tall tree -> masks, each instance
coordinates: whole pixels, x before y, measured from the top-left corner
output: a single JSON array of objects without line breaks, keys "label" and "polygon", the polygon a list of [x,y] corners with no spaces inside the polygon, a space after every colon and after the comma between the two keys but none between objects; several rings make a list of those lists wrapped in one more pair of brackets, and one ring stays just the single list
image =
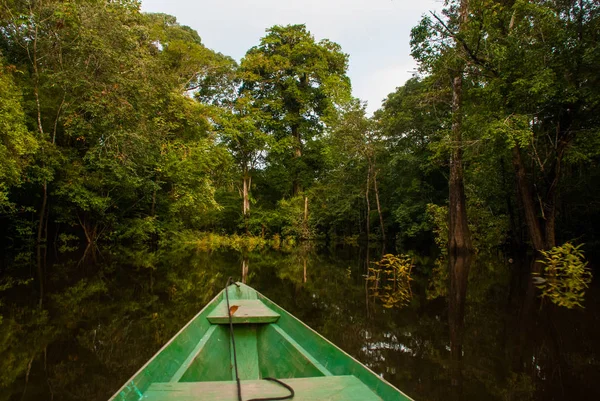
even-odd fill
[{"label": "tall tree", "polygon": [[340,46],[327,40],[316,42],[304,25],[289,25],[287,26],[275,26],[267,30],[267,34],[261,41],[259,45],[249,50],[241,63],[243,81],[242,92],[249,95],[269,118],[265,119],[261,128],[274,137],[277,142],[270,150],[270,157],[273,162],[282,163],[290,173],[292,185],[291,194],[298,195],[306,185],[310,183],[313,175],[303,159],[304,150],[307,144],[322,132],[327,119],[336,113],[336,106],[349,100],[350,92],[350,82],[346,74],[348,63],[348,56],[341,52]]},{"label": "tall tree", "polygon": [[[454,38],[461,51],[461,58],[469,65],[468,76],[480,102],[477,114],[489,116],[481,126],[503,137],[511,151],[517,186],[517,192],[532,247],[537,250],[549,249],[556,245],[556,221],[565,166],[571,159],[570,154],[579,153],[575,146],[583,138],[591,138],[597,134],[599,101],[598,82],[597,66],[599,61],[598,45],[600,21],[600,7],[596,1],[514,1],[482,0],[469,2],[468,19],[464,21],[465,30],[454,29],[450,19],[447,23],[438,18],[438,23],[431,26],[443,36]],[[458,15],[462,15],[463,2],[451,2],[448,15],[458,9]]]},{"label": "tall tree", "polygon": [[242,180],[242,212],[245,222],[246,230],[248,230],[247,221],[250,211],[250,196],[252,181],[252,177],[259,164],[263,163],[267,145],[269,140],[269,136],[259,129],[262,119],[260,110],[251,107],[250,99],[246,97],[241,96],[236,99],[231,108],[220,113],[218,120],[218,128],[227,147],[238,167],[240,171]]},{"label": "tall tree", "polygon": [[490,104],[496,107],[496,117],[505,122],[497,132],[505,135],[511,149],[519,196],[531,244],[535,250],[550,249],[556,245],[556,222],[565,168],[573,161],[581,140],[588,141],[598,133],[600,102],[598,64],[600,60],[600,6],[596,1],[523,1],[512,4],[492,3],[498,13],[494,14],[484,7],[478,12],[478,20],[484,22],[488,52],[484,56],[487,61],[491,87],[498,93]]},{"label": "tall tree", "polygon": [[[455,45],[457,49],[457,55],[459,59],[456,64],[456,70],[452,72],[452,116],[450,170],[449,185],[449,227],[448,244],[450,253],[460,253],[472,251],[471,233],[468,224],[464,181],[463,154],[463,114],[462,105],[463,101],[464,57],[465,50],[459,40],[455,40]],[[459,6],[457,36],[463,35],[468,23],[469,7],[469,0],[461,0]]]},{"label": "tall tree", "polygon": [[461,0],[448,3],[444,13],[446,17],[446,22],[434,15],[439,24],[433,24],[429,17],[424,18],[420,25],[413,28],[411,42],[413,55],[419,62],[422,70],[447,79],[451,92],[451,124],[449,138],[450,155],[449,162],[449,198],[448,247],[451,254],[469,252],[473,249],[467,217],[463,162],[464,132],[464,116],[463,103],[465,95],[465,74],[467,66],[471,61],[467,56],[469,49],[464,46],[465,39],[472,34],[469,28],[470,0]]}]

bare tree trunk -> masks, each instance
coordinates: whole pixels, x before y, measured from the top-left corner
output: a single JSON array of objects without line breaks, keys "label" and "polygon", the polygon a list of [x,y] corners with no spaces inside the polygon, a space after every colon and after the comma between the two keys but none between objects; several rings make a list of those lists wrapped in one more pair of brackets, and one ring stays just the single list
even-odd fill
[{"label": "bare tree trunk", "polygon": [[303,227],[304,235],[307,239],[311,236],[309,234],[308,219],[308,208],[309,204],[308,197],[306,194],[304,197],[304,210]]},{"label": "bare tree trunk", "polygon": [[85,218],[84,216],[83,220],[78,214],[77,216],[81,227],[82,227],[85,236],[88,244],[91,244],[95,242],[97,238],[97,225],[90,227]]},{"label": "bare tree trunk", "polygon": [[243,178],[243,212],[244,216],[248,215],[250,210],[249,195],[249,178],[246,173]]},{"label": "bare tree trunk", "polygon": [[[449,233],[448,240],[450,253],[455,253],[472,252],[472,247],[471,236],[467,219],[462,156],[462,106],[464,65],[462,64],[453,79],[452,118],[452,137],[453,147],[450,159],[449,198]],[[464,26],[468,18],[468,0],[462,0],[460,6],[460,22],[459,33]],[[463,51],[461,46],[457,43],[459,53]]]},{"label": "bare tree trunk", "polygon": [[450,252],[455,252],[472,251],[472,246],[470,232],[468,225],[466,210],[466,200],[464,186],[464,175],[462,161],[462,120],[461,116],[462,90],[462,71],[460,75],[454,78],[453,87],[453,115],[452,134],[454,146],[451,154],[450,163],[449,196],[449,248]]},{"label": "bare tree trunk", "polygon": [[92,240],[92,239],[88,231],[86,226],[79,217],[80,224],[84,232],[84,234],[86,238],[88,244],[91,244]]},{"label": "bare tree trunk", "polygon": [[242,283],[246,284],[247,282],[248,275],[249,269],[249,258],[247,254],[245,255],[243,255],[242,264]]},{"label": "bare tree trunk", "polygon": [[[292,136],[294,140],[294,158],[296,162],[294,168],[293,187],[293,191],[292,195],[295,196],[299,195],[303,190],[302,185],[300,181],[298,166],[298,161],[302,156],[302,135],[300,131],[298,123],[296,122],[291,126],[291,130]],[[309,81],[307,73],[303,73],[300,77],[300,86],[307,89],[309,85]],[[301,121],[302,117],[300,108],[298,106],[294,111],[297,121]]]},{"label": "bare tree trunk", "polygon": [[561,133],[561,125],[568,127],[569,124],[565,122],[564,124],[558,124],[556,128],[556,134],[558,139],[556,145],[556,159],[550,171],[550,184],[547,192],[543,210],[545,219],[545,244],[547,249],[550,249],[556,246],[555,229],[557,198],[557,190],[561,176],[562,160],[569,143],[568,133]]},{"label": "bare tree trunk", "polygon": [[25,380],[25,384],[23,392],[21,397],[21,401],[25,400],[25,396],[27,389],[30,373],[32,365],[32,361],[33,363],[35,356],[35,352],[34,354],[29,361],[26,373]]},{"label": "bare tree trunk", "polygon": [[367,206],[366,221],[366,232],[367,240],[369,239],[370,233],[370,211],[371,211],[369,195],[370,189],[370,185],[371,177],[370,179],[371,170],[370,163],[367,172],[366,188],[365,195],[366,202]]},{"label": "bare tree trunk", "polygon": [[37,244],[41,244],[44,238],[43,233],[44,222],[46,214],[47,196],[47,182],[45,178],[42,187],[42,204],[40,209],[38,225],[37,236]]},{"label": "bare tree trunk", "polygon": [[303,283],[306,283],[307,281],[307,261],[305,257],[303,260]]},{"label": "bare tree trunk", "polygon": [[537,251],[544,249],[544,240],[542,230],[536,212],[536,207],[531,189],[527,180],[525,168],[522,160],[519,146],[515,145],[512,150],[513,158],[513,165],[515,170],[518,192],[524,211],[524,215],[526,224],[533,247]]},{"label": "bare tree trunk", "polygon": [[[370,276],[370,272],[369,268],[370,264],[370,248],[367,246],[365,250],[366,256],[365,254],[364,269],[366,272],[365,288],[366,302],[366,315],[368,319],[370,316],[370,311],[369,296],[370,298],[369,290],[370,290],[369,286],[370,280],[369,281]],[[359,260],[362,262],[361,258],[359,256]]]},{"label": "bare tree trunk", "polygon": [[250,182],[251,178],[248,172],[248,168],[244,168],[243,177],[243,215],[245,223],[246,234],[249,234],[249,228],[248,221],[250,209],[249,193],[250,187]]},{"label": "bare tree trunk", "polygon": [[378,188],[377,183],[377,171],[375,171],[373,179],[375,195],[376,197],[376,203],[379,217],[381,230],[382,238],[383,242],[387,241],[386,240],[384,221],[383,218],[380,204]]},{"label": "bare tree trunk", "polygon": [[[294,146],[294,158],[296,161],[302,157],[302,148],[301,135],[299,130],[297,126],[292,126],[292,134],[294,138],[295,145]],[[299,179],[299,173],[296,165],[294,169],[293,186],[293,196],[297,196],[302,190],[302,186]]]},{"label": "bare tree trunk", "polygon": [[[42,141],[46,140],[42,122],[42,117],[39,93],[39,80],[38,57],[38,50],[37,46],[38,42],[38,30],[37,23],[35,22],[35,27],[33,31],[33,42],[32,40],[33,50],[31,54],[29,51],[29,46],[27,46],[27,50],[30,61],[31,62],[34,74],[34,86],[33,88],[36,105],[37,123],[37,127]],[[47,196],[47,179],[44,178],[42,186],[42,204],[39,213],[39,217],[37,235],[37,243],[40,244],[42,242],[43,236],[44,219],[46,214]],[[34,12],[30,4],[30,15],[33,20],[35,20]],[[42,153],[43,151],[43,145],[42,147]]]},{"label": "bare tree trunk", "polygon": [[304,199],[304,220],[305,224],[307,223],[308,219],[308,198],[305,194]]},{"label": "bare tree trunk", "polygon": [[555,199],[549,199],[544,206],[546,210],[545,215],[546,219],[545,224],[545,243],[546,249],[551,249],[556,246],[555,228],[556,212],[556,208]]},{"label": "bare tree trunk", "polygon": [[[471,233],[468,226],[462,155],[462,104],[463,92],[464,64],[460,61],[460,67],[453,78],[452,85],[453,92],[452,103],[452,118],[451,137],[453,145],[450,158],[449,200],[448,262],[450,281],[449,308],[448,312],[451,348],[452,385],[456,390],[457,398],[462,398],[462,350],[464,319],[465,302],[472,251]],[[464,26],[468,20],[468,0],[461,0],[459,13],[460,13],[459,33],[464,30]],[[457,49],[461,58],[464,49],[456,42]]]}]

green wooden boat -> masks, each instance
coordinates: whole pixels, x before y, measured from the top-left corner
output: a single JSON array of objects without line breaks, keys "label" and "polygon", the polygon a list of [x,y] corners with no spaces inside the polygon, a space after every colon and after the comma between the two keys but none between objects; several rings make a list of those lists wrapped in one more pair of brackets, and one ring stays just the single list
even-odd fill
[{"label": "green wooden boat", "polygon": [[[279,383],[262,379],[266,377],[277,378],[295,390],[293,401],[318,400],[352,400],[369,401],[373,400],[402,401],[411,399],[366,367],[274,303],[247,285],[238,283],[227,288],[235,343],[238,372],[243,400],[289,396],[290,392]],[[176,400],[180,401],[215,400],[238,401],[238,390],[234,366],[226,295],[224,289],[184,327],[119,390],[109,401],[155,401]]]}]

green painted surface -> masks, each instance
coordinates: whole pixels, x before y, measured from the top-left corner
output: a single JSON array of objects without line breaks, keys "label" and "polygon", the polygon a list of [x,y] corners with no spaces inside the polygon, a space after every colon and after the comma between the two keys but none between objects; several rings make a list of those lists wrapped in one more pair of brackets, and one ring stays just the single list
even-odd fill
[{"label": "green painted surface", "polygon": [[206,345],[181,377],[180,381],[184,382],[203,381],[214,381],[231,380],[231,365],[229,361],[229,334],[227,326],[211,326],[216,328],[211,336]]},{"label": "green painted surface", "polygon": [[200,356],[203,350],[207,349],[206,346],[213,346],[210,344],[213,333],[218,329],[218,326],[211,326],[200,340],[197,345],[185,361],[171,379],[170,382],[179,382],[186,372],[195,361],[200,359]]},{"label": "green painted surface", "polygon": [[[240,380],[255,380],[260,379],[259,372],[259,365],[257,343],[257,329],[255,325],[249,325],[245,326],[238,326],[234,328],[234,332],[236,347],[236,351],[238,367],[238,372]],[[232,369],[231,379],[235,381],[235,370]],[[231,352],[231,363],[233,367],[233,355]]]},{"label": "green painted surface", "polygon": [[[243,299],[254,300],[259,299],[257,291],[246,285],[238,283],[240,286],[232,285],[228,287],[228,295],[229,293],[230,305],[232,300],[245,300]],[[225,300],[225,293],[220,294],[222,299]]]},{"label": "green painted surface", "polygon": [[[282,380],[296,390],[293,401],[381,401],[381,398],[376,395],[363,383],[354,376],[329,376],[325,377],[287,379]],[[169,400],[186,401],[238,401],[235,381],[228,382],[210,382],[153,384],[143,400],[152,401],[165,401]],[[261,380],[241,381],[243,399],[286,396],[290,393],[279,385],[268,381]]]},{"label": "green painted surface", "polygon": [[[277,321],[280,315],[269,308],[261,300],[235,299],[230,299],[230,307],[233,311],[232,318],[232,323],[236,324],[259,323],[272,323]],[[214,324],[229,324],[229,316],[226,301],[222,300],[217,306],[207,317],[210,322]]]},{"label": "green painted surface", "polygon": [[332,375],[314,357],[307,352],[295,341],[288,336],[276,324],[270,324],[260,328],[258,339],[259,339],[259,358],[262,377],[288,378],[297,377],[314,377],[328,375]]},{"label": "green painted surface", "polygon": [[[264,377],[288,378],[296,390],[301,390],[301,396],[296,396],[293,400],[364,400],[409,401],[408,397],[294,317],[247,285],[228,287],[230,305],[247,306],[248,319],[253,312],[258,319],[268,315],[277,317],[277,323],[239,323],[234,326],[239,373],[245,387],[256,397],[264,397],[282,389],[273,387],[272,383],[255,380]],[[223,292],[216,297],[172,339],[109,400],[117,401],[162,400],[235,400],[235,389],[229,328],[227,324],[213,324],[208,320],[222,315],[223,311],[214,311],[226,300]]]}]

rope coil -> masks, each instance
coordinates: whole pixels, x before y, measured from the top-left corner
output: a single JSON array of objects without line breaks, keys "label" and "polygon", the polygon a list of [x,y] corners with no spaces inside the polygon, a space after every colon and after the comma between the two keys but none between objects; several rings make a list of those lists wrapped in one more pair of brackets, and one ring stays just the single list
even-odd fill
[{"label": "rope coil", "polygon": [[[231,350],[233,354],[234,366],[237,387],[238,401],[243,401],[238,369],[237,358],[233,325],[228,293],[228,289],[231,284],[236,285],[239,289],[239,285],[230,276],[225,287],[226,304],[228,313],[230,333],[232,347]],[[290,394],[286,396],[265,398],[254,398],[246,401],[275,401],[291,399],[294,397],[295,393],[292,387],[285,383],[277,379],[269,377],[266,377],[262,379],[277,383],[288,390]]]}]

